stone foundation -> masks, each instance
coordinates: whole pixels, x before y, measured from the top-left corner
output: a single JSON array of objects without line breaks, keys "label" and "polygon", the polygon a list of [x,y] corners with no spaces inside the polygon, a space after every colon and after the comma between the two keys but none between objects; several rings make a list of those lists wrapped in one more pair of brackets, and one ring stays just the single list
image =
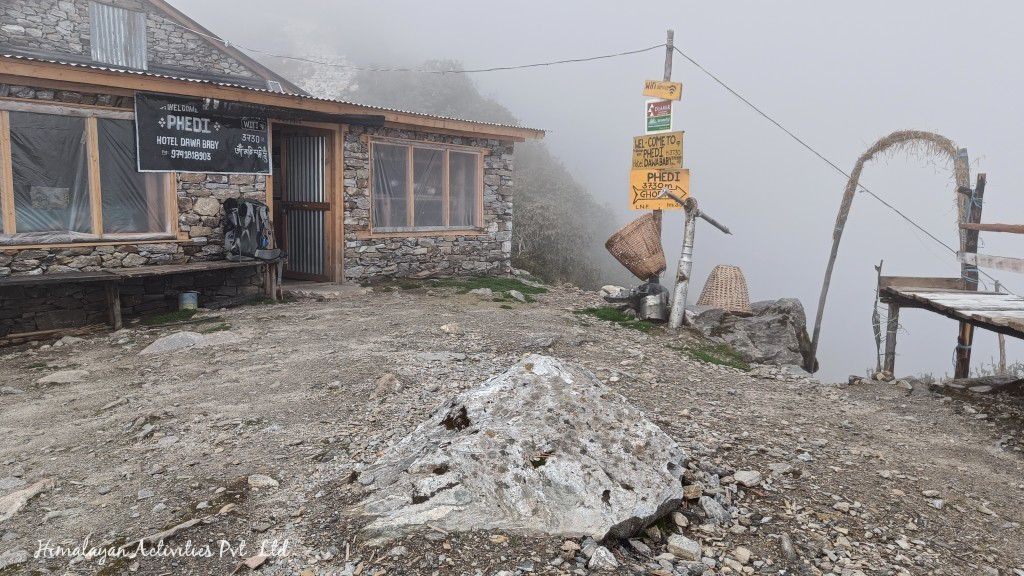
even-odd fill
[{"label": "stone foundation", "polygon": [[[11,334],[109,323],[103,284],[70,284],[6,287],[0,289],[0,337]],[[195,273],[132,279],[126,279],[120,286],[122,317],[127,322],[131,318],[156,314],[177,309],[179,293],[192,290],[199,292],[199,305],[210,309],[250,302],[262,295],[262,276],[256,268],[236,268]]]}]

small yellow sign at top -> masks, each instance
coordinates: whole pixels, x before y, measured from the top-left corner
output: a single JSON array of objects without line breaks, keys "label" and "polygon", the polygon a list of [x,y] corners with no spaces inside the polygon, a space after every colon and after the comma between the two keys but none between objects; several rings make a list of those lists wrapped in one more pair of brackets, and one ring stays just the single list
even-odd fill
[{"label": "small yellow sign at top", "polygon": [[659,98],[669,100],[680,100],[683,87],[681,83],[668,81],[646,80],[644,83],[643,95],[654,98]]}]

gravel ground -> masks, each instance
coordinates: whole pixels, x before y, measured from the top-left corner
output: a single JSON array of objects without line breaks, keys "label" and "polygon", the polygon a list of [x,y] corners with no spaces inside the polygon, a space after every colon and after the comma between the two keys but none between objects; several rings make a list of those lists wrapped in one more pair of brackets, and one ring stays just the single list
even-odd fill
[{"label": "gravel ground", "polygon": [[[644,332],[572,313],[600,302],[595,294],[559,287],[529,303],[499,302],[447,288],[349,292],[338,300],[259,305],[204,313],[183,327],[136,327],[57,345],[0,349],[0,519],[5,495],[50,481],[0,528],[0,574],[230,574],[246,558],[263,574],[480,574],[587,574],[597,542],[489,532],[450,533],[430,528],[376,547],[359,531],[366,521],[351,510],[364,491],[354,472],[404,435],[446,398],[506,369],[529,350],[581,363],[624,394],[689,452],[689,497],[677,514],[628,542],[605,542],[618,566],[606,574],[1024,574],[1024,465],[1020,399],[989,398],[978,404],[880,383],[826,385],[762,368],[748,372],[695,360],[682,350],[694,337]],[[137,354],[156,339],[181,329],[239,336],[241,341],[157,355]],[[177,526],[166,547],[143,557],[87,557],[57,547],[128,545]],[[703,545],[703,560],[693,563],[666,552],[666,539],[677,533]]]}]

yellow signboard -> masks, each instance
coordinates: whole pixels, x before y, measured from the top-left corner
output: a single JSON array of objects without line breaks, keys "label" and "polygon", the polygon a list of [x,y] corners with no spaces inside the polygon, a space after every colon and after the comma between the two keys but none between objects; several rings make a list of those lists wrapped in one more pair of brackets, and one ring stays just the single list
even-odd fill
[{"label": "yellow signboard", "polygon": [[644,83],[643,95],[645,96],[670,100],[680,100],[682,91],[682,83],[668,81],[646,80]]},{"label": "yellow signboard", "polygon": [[683,140],[684,132],[678,131],[644,136],[634,137],[632,164],[632,169],[677,169],[682,167],[683,159]]},{"label": "yellow signboard", "polygon": [[690,195],[689,169],[657,170],[635,169],[630,172],[630,191],[629,195],[630,209],[635,210],[660,210],[683,209],[676,201],[670,198],[658,198],[664,188],[684,200]]}]

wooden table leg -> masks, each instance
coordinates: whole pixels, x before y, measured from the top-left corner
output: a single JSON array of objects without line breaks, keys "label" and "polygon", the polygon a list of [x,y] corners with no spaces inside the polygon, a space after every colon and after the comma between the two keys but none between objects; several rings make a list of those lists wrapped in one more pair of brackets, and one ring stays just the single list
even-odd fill
[{"label": "wooden table leg", "polygon": [[119,291],[119,284],[116,282],[106,282],[105,287],[106,297],[110,322],[114,331],[119,330],[123,327],[122,322],[121,305]]}]

